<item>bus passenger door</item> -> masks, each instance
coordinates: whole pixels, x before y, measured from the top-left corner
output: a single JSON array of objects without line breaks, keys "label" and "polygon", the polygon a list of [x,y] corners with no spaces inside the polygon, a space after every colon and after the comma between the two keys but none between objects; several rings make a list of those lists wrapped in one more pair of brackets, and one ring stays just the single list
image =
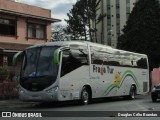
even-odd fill
[{"label": "bus passenger door", "polygon": [[66,97],[62,97],[63,99],[74,100],[79,99],[83,85],[87,84],[88,82],[89,77],[89,73],[88,56],[87,47],[82,45],[71,45],[70,48],[70,50],[64,50],[62,53],[62,62],[61,71],[60,84],[62,91],[65,91],[66,95]]}]

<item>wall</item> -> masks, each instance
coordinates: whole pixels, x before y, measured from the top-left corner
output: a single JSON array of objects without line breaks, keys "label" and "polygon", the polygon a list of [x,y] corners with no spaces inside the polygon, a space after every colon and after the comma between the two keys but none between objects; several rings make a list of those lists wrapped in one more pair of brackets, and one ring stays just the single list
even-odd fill
[{"label": "wall", "polygon": [[[49,42],[51,38],[51,23],[49,22],[44,24],[48,25],[46,27],[46,31],[47,39],[42,40],[40,39],[27,39],[26,36],[27,36],[26,33],[27,35],[26,29],[27,31],[27,25],[26,18],[18,17],[20,18],[17,18],[17,36],[0,36],[0,42],[7,43],[9,42],[16,43],[22,44],[20,43],[26,44],[30,43],[31,44],[41,43],[45,42]],[[15,17],[9,16],[9,17],[5,15],[0,15],[0,17],[4,18],[15,19],[16,19]],[[36,20],[37,22],[39,21],[37,20]]]},{"label": "wall", "polygon": [[[0,14],[1,19],[2,18],[5,18],[10,19],[17,20],[17,35],[15,36],[0,36],[0,43],[8,43],[25,44],[35,44],[39,43],[48,42],[51,40],[51,21],[48,21],[30,18],[20,16],[16,16],[11,14]],[[51,18],[51,11],[47,9],[45,9],[38,7],[33,6],[20,3],[9,0],[0,0],[0,10],[3,9],[12,11],[17,12],[24,13],[26,14],[38,16],[47,18]],[[36,23],[42,23],[46,25],[46,39],[28,39],[26,38],[27,34],[27,22],[28,20],[33,21]]]},{"label": "wall", "polygon": [[155,84],[156,85],[160,84],[160,68],[154,68],[151,74],[152,88]]}]

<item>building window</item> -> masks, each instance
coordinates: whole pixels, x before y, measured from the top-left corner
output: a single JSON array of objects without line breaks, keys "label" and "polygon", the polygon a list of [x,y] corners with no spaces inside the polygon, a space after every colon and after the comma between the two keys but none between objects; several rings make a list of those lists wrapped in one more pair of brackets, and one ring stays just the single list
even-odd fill
[{"label": "building window", "polygon": [[128,20],[130,13],[127,13],[126,16],[127,20]]},{"label": "building window", "polygon": [[111,16],[109,15],[107,15],[107,19],[110,19]]},{"label": "building window", "polygon": [[110,5],[110,0],[107,0],[107,5]]},{"label": "building window", "polygon": [[111,26],[111,19],[108,19],[107,24],[109,26]]},{"label": "building window", "polygon": [[116,17],[119,18],[120,18],[120,14],[116,14]]},{"label": "building window", "polygon": [[108,37],[107,45],[108,44],[110,47],[111,45],[111,37]]},{"label": "building window", "polygon": [[0,35],[4,35],[15,36],[16,34],[16,21],[14,20],[0,18]]},{"label": "building window", "polygon": [[117,39],[120,35],[120,33],[117,33]]},{"label": "building window", "polygon": [[119,0],[116,0],[116,9],[119,9],[120,8],[120,4]]},{"label": "building window", "polygon": [[107,29],[107,31],[110,31],[111,29],[111,24],[108,24]]},{"label": "building window", "polygon": [[118,4],[116,4],[116,9],[119,9],[120,7],[120,5]]},{"label": "building window", "polygon": [[45,39],[46,38],[45,34],[46,32],[45,25],[36,24],[30,23],[28,25],[28,38],[39,39]]},{"label": "building window", "polygon": [[110,10],[110,5],[107,5],[107,10]]}]

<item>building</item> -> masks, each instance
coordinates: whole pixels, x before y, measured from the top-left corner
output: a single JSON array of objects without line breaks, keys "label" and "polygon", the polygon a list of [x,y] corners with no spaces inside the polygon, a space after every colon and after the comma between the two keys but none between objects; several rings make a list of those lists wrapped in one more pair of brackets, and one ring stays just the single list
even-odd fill
[{"label": "building", "polygon": [[97,33],[98,42],[104,44],[111,46],[115,48],[116,48],[117,44],[117,39],[120,34],[122,34],[122,31],[121,31],[126,23],[127,20],[129,15],[131,12],[137,0],[102,0],[99,11],[96,12],[101,13],[107,14],[106,15],[106,16],[103,20],[103,21],[98,24],[97,27],[98,30]]},{"label": "building", "polygon": [[51,39],[51,23],[58,22],[61,20],[51,18],[51,10],[46,9],[29,5],[24,4],[16,2],[12,0],[0,0],[0,66],[5,66],[3,65],[11,66],[12,57],[16,52],[24,50],[25,48],[38,43],[49,42]]}]

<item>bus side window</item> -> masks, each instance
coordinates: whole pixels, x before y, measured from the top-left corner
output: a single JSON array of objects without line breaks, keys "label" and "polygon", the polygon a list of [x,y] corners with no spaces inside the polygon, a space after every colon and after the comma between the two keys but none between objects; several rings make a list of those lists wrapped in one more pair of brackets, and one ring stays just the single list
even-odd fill
[{"label": "bus side window", "polygon": [[88,65],[89,64],[88,53],[87,47],[83,46],[80,46],[76,47],[71,47],[70,50],[64,50],[62,56],[62,65],[61,72],[61,76],[63,76],[68,73],[71,72],[76,69],[84,65]]},{"label": "bus side window", "polygon": [[114,54],[114,51],[107,48],[104,48],[93,46],[90,47],[91,53],[91,63],[94,64],[103,65],[101,64],[105,65],[118,66],[120,66],[120,55],[118,54]]},{"label": "bus side window", "polygon": [[103,63],[104,57],[104,53],[100,51],[102,49],[100,47],[92,46],[90,46],[91,54],[91,64],[95,64],[102,65]]},{"label": "bus side window", "polygon": [[147,69],[147,59],[146,58],[142,58],[138,60],[137,59],[137,64],[139,68]]},{"label": "bus side window", "polygon": [[75,45],[77,46],[74,45],[69,46],[71,47],[71,53],[74,58],[79,61],[81,65],[89,65],[89,60],[88,49],[86,45]]},{"label": "bus side window", "polygon": [[63,51],[62,60],[61,76],[61,77],[68,73],[69,73],[81,66],[81,62],[77,59],[74,57],[75,56],[71,54],[73,53],[69,50],[65,51]]}]

